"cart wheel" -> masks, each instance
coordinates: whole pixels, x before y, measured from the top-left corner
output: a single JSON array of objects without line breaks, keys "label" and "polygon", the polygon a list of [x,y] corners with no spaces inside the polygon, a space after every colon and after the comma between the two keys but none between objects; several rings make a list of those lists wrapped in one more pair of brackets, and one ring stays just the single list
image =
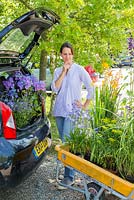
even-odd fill
[{"label": "cart wheel", "polygon": [[94,200],[94,199],[97,195],[97,194],[99,191],[101,187],[95,183],[93,182],[91,182],[87,184],[88,191],[90,194],[90,200]]}]

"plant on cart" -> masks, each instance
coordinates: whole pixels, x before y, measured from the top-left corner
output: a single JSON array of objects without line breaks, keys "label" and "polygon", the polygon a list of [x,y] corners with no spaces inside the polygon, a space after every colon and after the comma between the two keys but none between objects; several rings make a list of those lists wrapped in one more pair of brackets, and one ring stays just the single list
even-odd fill
[{"label": "plant on cart", "polygon": [[83,157],[88,153],[90,152],[90,148],[89,150],[90,144],[90,135],[91,137],[90,129],[92,129],[90,122],[90,115],[89,111],[85,111],[77,107],[74,102],[73,107],[73,109],[71,113],[69,113],[68,117],[72,120],[74,127],[73,131],[70,133],[70,137],[68,138],[67,136],[66,141],[66,142],[69,146],[71,152],[77,155],[81,155]]},{"label": "plant on cart", "polygon": [[[74,130],[71,134],[67,141],[70,147],[70,151],[75,154],[79,152],[82,156],[84,158],[100,166],[113,172],[114,170],[120,176],[126,179],[134,175],[134,152],[133,148],[134,144],[134,135],[133,137],[134,129],[134,101],[133,94],[130,89],[128,93],[128,98],[125,97],[120,100],[120,94],[121,90],[124,86],[119,85],[119,77],[117,85],[117,78],[115,75],[115,83],[114,81],[114,77],[110,77],[114,86],[109,85],[109,78],[103,79],[106,80],[104,88],[96,89],[95,105],[91,107],[89,112],[90,118],[85,118],[81,116],[84,115],[84,111],[81,111],[80,117],[74,119],[79,122],[77,122]],[[85,122],[84,124],[83,119]]]},{"label": "plant on cart", "polygon": [[117,172],[116,160],[117,152],[119,148],[120,143],[120,139],[123,131],[119,125],[119,123],[118,119],[111,120],[108,118],[101,121],[103,121],[103,126],[99,129],[97,133],[93,132],[93,134],[91,138],[91,152],[90,161],[95,163],[100,166],[106,169],[108,169]]},{"label": "plant on cart", "polygon": [[92,118],[92,124],[93,128],[97,128],[102,125],[103,125],[103,119],[112,119],[116,118],[116,114],[119,108],[120,96],[120,94],[121,90],[126,86],[124,85],[121,86],[121,81],[122,75],[121,71],[120,71],[115,74],[114,75],[111,69],[109,69],[105,71],[104,76],[101,87],[96,87],[95,90],[95,99],[94,104],[91,110]]},{"label": "plant on cart", "polygon": [[118,150],[116,160],[117,167],[122,177],[127,178],[125,179],[131,180],[134,182],[134,146],[134,106],[130,107],[127,107],[127,105],[124,109],[124,113],[122,119],[122,126],[123,132],[121,136],[119,149]]}]

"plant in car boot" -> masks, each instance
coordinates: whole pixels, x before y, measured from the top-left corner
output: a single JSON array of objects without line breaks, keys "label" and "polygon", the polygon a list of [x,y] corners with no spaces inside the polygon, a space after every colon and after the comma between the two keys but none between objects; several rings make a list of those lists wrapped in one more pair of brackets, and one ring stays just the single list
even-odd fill
[{"label": "plant in car boot", "polygon": [[8,75],[6,79],[3,82],[5,89],[3,93],[4,98],[3,99],[1,95],[1,100],[5,102],[13,111],[17,127],[21,128],[25,126],[26,125],[30,124],[31,120],[33,121],[41,112],[42,106],[41,97],[45,95],[45,84],[43,81],[39,81],[37,78],[32,75],[26,75],[24,74],[20,71],[16,71],[15,73]]}]

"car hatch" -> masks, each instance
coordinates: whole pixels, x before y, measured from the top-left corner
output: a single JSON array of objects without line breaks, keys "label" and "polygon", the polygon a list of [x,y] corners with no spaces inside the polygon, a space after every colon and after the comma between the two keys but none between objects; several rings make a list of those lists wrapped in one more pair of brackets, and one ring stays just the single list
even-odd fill
[{"label": "car hatch", "polygon": [[28,12],[15,20],[8,25],[2,30],[0,32],[0,66],[8,65],[11,66],[11,65],[15,66],[15,62],[16,63],[23,59],[28,55],[35,45],[38,45],[38,41],[42,33],[46,30],[47,30],[54,25],[54,24],[59,23],[59,17],[53,12],[49,10],[41,8],[39,8]]}]

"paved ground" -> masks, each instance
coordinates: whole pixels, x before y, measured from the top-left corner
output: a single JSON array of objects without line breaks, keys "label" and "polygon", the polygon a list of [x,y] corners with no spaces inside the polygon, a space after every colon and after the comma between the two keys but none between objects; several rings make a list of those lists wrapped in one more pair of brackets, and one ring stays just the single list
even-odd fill
[{"label": "paved ground", "polygon": [[[83,194],[77,191],[71,190],[72,189],[62,190],[62,191],[58,189],[58,186],[55,180],[56,174],[57,158],[56,154],[53,154],[49,153],[46,158],[45,161],[38,169],[35,173],[20,185],[15,188],[14,188],[7,190],[0,190],[0,200],[85,200],[85,198]],[[117,197],[111,195],[107,195],[107,198],[102,199],[105,200],[116,200],[119,198],[115,198]],[[79,175],[78,177],[78,181],[77,180],[75,184],[76,188],[78,186],[82,188],[82,183],[78,182],[80,179]],[[60,167],[61,171],[63,170],[62,165]]]}]

